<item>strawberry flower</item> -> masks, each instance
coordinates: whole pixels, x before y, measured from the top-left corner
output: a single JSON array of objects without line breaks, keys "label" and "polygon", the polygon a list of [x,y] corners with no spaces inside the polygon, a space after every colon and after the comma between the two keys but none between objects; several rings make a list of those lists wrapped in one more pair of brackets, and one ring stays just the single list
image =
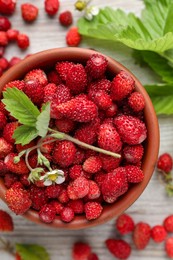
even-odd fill
[{"label": "strawberry flower", "polygon": [[84,16],[87,20],[91,21],[92,20],[94,16],[98,15],[99,11],[99,8],[95,6],[91,6],[87,8],[86,7]]},{"label": "strawberry flower", "polygon": [[49,172],[47,172],[42,176],[40,178],[40,180],[44,180],[44,182],[43,182],[45,186],[49,186],[55,183],[58,184],[60,184],[64,182],[65,180],[64,172],[62,170],[58,170],[56,169]]}]

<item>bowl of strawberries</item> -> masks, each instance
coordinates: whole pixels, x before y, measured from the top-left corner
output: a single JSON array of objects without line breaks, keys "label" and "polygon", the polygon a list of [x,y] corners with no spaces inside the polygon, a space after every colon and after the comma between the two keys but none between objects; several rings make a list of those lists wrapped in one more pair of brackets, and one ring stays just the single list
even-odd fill
[{"label": "bowl of strawberries", "polygon": [[111,58],[92,50],[77,48],[59,48],[43,51],[29,56],[7,71],[0,79],[0,91],[1,95],[0,112],[0,196],[14,213],[21,215],[38,224],[44,224],[55,228],[78,229],[90,227],[104,223],[125,211],[141,194],[147,185],[153,173],[158,154],[159,144],[159,130],[157,118],[149,96],[137,78],[121,64]]}]

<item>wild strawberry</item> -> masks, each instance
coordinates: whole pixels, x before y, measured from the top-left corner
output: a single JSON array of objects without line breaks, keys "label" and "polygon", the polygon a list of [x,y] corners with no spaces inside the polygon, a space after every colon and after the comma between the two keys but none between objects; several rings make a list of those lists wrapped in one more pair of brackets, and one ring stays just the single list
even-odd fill
[{"label": "wild strawberry", "polygon": [[68,202],[68,206],[73,209],[74,213],[77,214],[82,214],[84,211],[84,203],[82,199],[78,199],[76,200],[71,200]]},{"label": "wild strawberry", "polygon": [[116,221],[115,225],[117,230],[118,230],[121,235],[124,235],[129,233],[133,231],[135,227],[135,225],[133,220],[129,215],[124,213],[125,214],[120,215],[116,220]]},{"label": "wild strawberry", "polygon": [[59,8],[60,2],[59,4],[59,0],[46,0],[44,1],[45,9],[46,13],[51,16],[55,15],[57,12]]},{"label": "wild strawberry", "polygon": [[17,37],[19,33],[19,31],[15,29],[8,29],[7,32],[7,36],[9,41],[16,41],[17,39]]},{"label": "wild strawberry", "polygon": [[[34,140],[32,141],[31,142],[27,144],[22,146],[21,144],[16,144],[15,149],[16,147],[17,152],[20,153],[22,151],[32,147],[36,145],[34,144],[36,144]],[[33,151],[30,152],[30,155],[35,153],[34,149]]]},{"label": "wild strawberry", "polygon": [[8,44],[8,40],[7,33],[3,31],[0,31],[0,46],[6,46]]},{"label": "wild strawberry", "polygon": [[89,91],[89,94],[88,95],[91,100],[101,109],[103,110],[107,110],[112,104],[112,100],[110,96],[103,90],[100,90],[96,91]]},{"label": "wild strawberry", "polygon": [[48,198],[46,196],[44,189],[36,186],[32,186],[30,190],[30,196],[32,203],[32,208],[36,210],[40,210],[42,206],[46,204],[48,200]]},{"label": "wild strawberry", "polygon": [[109,173],[106,174],[106,177],[101,186],[102,192],[103,197],[106,202],[111,203],[115,202],[117,198],[126,192],[127,192],[128,188],[127,178],[126,176],[126,172],[124,167],[118,167],[113,171]]},{"label": "wild strawberry", "polygon": [[111,118],[115,116],[117,114],[118,110],[118,106],[114,103],[112,103],[112,105],[105,111],[106,117],[110,117]]},{"label": "wild strawberry", "polygon": [[120,158],[115,158],[111,156],[103,154],[100,154],[99,156],[102,162],[102,166],[103,170],[107,171],[108,172],[109,172],[117,168],[117,166],[118,168],[122,159]]},{"label": "wild strawberry", "polygon": [[79,199],[76,193],[75,192],[73,185],[73,181],[72,183],[71,181],[67,187],[67,191],[68,197],[70,200],[75,200]]},{"label": "wild strawberry", "polygon": [[62,221],[67,222],[67,223],[72,221],[74,218],[74,212],[72,208],[68,207],[64,207],[60,213],[60,217]]},{"label": "wild strawberry", "polygon": [[81,148],[76,147],[76,152],[73,162],[74,166],[76,164],[80,164],[84,161],[85,155],[85,154],[84,150],[80,149]]},{"label": "wild strawberry", "polygon": [[57,90],[57,86],[53,83],[50,83],[46,85],[43,90],[44,92],[44,102],[47,102],[49,99],[51,96],[52,98],[53,94],[54,96]]},{"label": "wild strawberry", "polygon": [[55,220],[56,215],[56,211],[53,205],[51,204],[45,204],[41,209],[39,212],[39,217],[41,221],[45,223],[49,223],[53,222],[54,218]]},{"label": "wild strawberry", "polygon": [[10,30],[11,24],[10,20],[6,17],[2,16],[0,16],[0,31],[7,31],[9,28]]},{"label": "wild strawberry", "polygon": [[87,202],[84,207],[85,212],[86,216],[86,219],[89,220],[93,220],[99,218],[100,214],[101,215],[103,208],[100,203],[96,202]]},{"label": "wild strawberry", "polygon": [[111,87],[111,81],[105,78],[104,78],[102,79],[101,79],[91,82],[89,85],[88,91],[95,91],[102,90],[106,92],[106,93],[110,93]]},{"label": "wild strawberry", "polygon": [[32,184],[31,183],[28,178],[29,175],[27,174],[22,174],[24,175],[20,175],[20,181],[23,186],[28,187]]},{"label": "wild strawberry", "polygon": [[168,153],[163,153],[163,154],[159,156],[157,164],[157,168],[162,171],[168,173],[172,170],[173,164],[172,156]]},{"label": "wild strawberry", "polygon": [[10,143],[14,143],[15,141],[12,136],[13,136],[14,132],[18,126],[18,122],[10,122],[12,123],[7,123],[5,127],[4,128],[3,132],[3,136],[6,141]]},{"label": "wild strawberry", "polygon": [[69,175],[71,179],[75,179],[79,177],[84,176],[84,172],[81,165],[76,165],[72,166],[69,170]]},{"label": "wild strawberry", "polygon": [[9,67],[11,67],[15,65],[21,61],[22,59],[18,57],[14,57],[16,56],[12,57],[9,61]]},{"label": "wild strawberry", "polygon": [[5,165],[3,160],[0,160],[0,174],[1,178],[3,175],[5,180],[5,176],[8,174],[8,170]]},{"label": "wild strawberry", "polygon": [[0,111],[0,130],[2,130],[6,124],[7,122],[6,117],[4,113]]},{"label": "wild strawberry", "polygon": [[71,27],[67,33],[66,36],[66,42],[68,46],[75,47],[79,46],[80,43],[82,39],[80,33],[79,35],[78,28],[76,27]]},{"label": "wild strawberry", "polygon": [[47,77],[44,71],[40,69],[36,69],[29,71],[25,76],[24,81],[35,80],[37,79],[39,82],[43,87],[47,85],[48,83]]},{"label": "wild strawberry", "polygon": [[54,209],[55,207],[56,213],[58,216],[62,210],[63,210],[64,206],[63,204],[56,200],[52,200],[49,204],[53,205]]},{"label": "wild strawberry", "polygon": [[160,225],[158,225],[154,226],[151,230],[151,238],[155,241],[153,242],[159,243],[164,241],[167,235],[167,233],[164,227]]},{"label": "wild strawberry", "polygon": [[43,88],[39,81],[37,79],[34,79],[30,80],[26,80],[25,82],[25,86],[23,90],[28,97],[32,100],[32,102],[38,105],[40,105],[43,101]]},{"label": "wild strawberry", "polygon": [[105,242],[108,249],[113,256],[119,259],[126,259],[130,256],[131,252],[131,246],[125,241],[121,239],[107,239]]},{"label": "wild strawberry", "polygon": [[73,247],[72,252],[72,260],[88,260],[88,258],[91,253],[91,248],[89,244],[81,242],[76,242]]},{"label": "wild strawberry", "polygon": [[121,115],[116,117],[115,116],[114,123],[119,134],[123,142],[124,142],[130,145],[134,145],[142,143],[146,138],[147,136],[147,130],[144,122],[143,122],[137,118],[132,116]]},{"label": "wild strawberry", "polygon": [[0,13],[4,14],[5,15],[9,15],[13,14],[13,13],[15,10],[16,4],[16,0],[7,0],[9,1],[0,0]]},{"label": "wild strawberry", "polygon": [[87,122],[91,121],[96,117],[98,112],[97,107],[92,101],[87,100],[82,97],[76,97],[68,101],[57,106],[57,111],[61,113],[62,115],[63,116],[72,120],[80,122]]},{"label": "wild strawberry", "polygon": [[126,162],[134,164],[139,162],[140,161],[141,161],[144,151],[144,149],[142,145],[140,144],[136,145],[128,145],[124,147],[123,152],[123,156],[126,160]]},{"label": "wild strawberry", "polygon": [[57,119],[55,120],[55,124],[57,128],[57,130],[61,132],[68,133],[74,130],[75,125],[74,121],[73,121],[69,119],[63,118],[65,119],[61,118],[63,119]]},{"label": "wild strawberry", "polygon": [[89,181],[84,177],[83,176],[76,178],[72,183],[73,189],[77,197],[78,198],[82,198],[86,196],[88,194],[89,190]]},{"label": "wild strawberry", "polygon": [[17,35],[17,44],[19,48],[24,49],[28,48],[30,44],[30,42],[29,38],[26,34],[20,33]]},{"label": "wild strawberry", "polygon": [[67,75],[67,73],[69,70],[70,69],[75,65],[73,62],[65,61],[61,61],[63,62],[57,62],[56,67],[55,65],[56,70],[60,76],[60,78],[64,81],[66,81]]},{"label": "wild strawberry", "polygon": [[88,158],[88,160],[87,158],[83,164],[83,170],[91,174],[93,174],[99,171],[102,167],[102,162],[98,156],[96,157],[97,156],[92,156]]},{"label": "wild strawberry", "polygon": [[12,218],[6,211],[2,210],[0,210],[0,231],[3,232],[1,231],[6,232],[13,231],[13,222]]},{"label": "wild strawberry", "polygon": [[24,90],[23,89],[25,85],[24,81],[22,80],[14,80],[16,81],[12,81],[8,83],[4,86],[2,91],[4,91],[8,88],[13,88],[14,87],[20,90]]},{"label": "wild strawberry", "polygon": [[0,112],[1,112],[5,115],[7,116],[8,115],[8,111],[5,109],[5,105],[1,100],[0,102]]},{"label": "wild strawberry", "polygon": [[89,180],[89,191],[86,197],[88,198],[86,199],[93,200],[99,198],[101,194],[100,189],[98,185],[95,181],[91,180]]},{"label": "wild strawberry", "polygon": [[[52,151],[54,147],[54,142],[50,142],[54,139],[50,137],[47,137],[43,139],[45,140],[43,141],[41,146],[40,149],[42,153],[51,154]],[[48,142],[50,143],[47,143]]]},{"label": "wild strawberry", "polygon": [[103,172],[101,171],[95,174],[94,175],[94,180],[98,185],[101,189],[101,186],[104,181],[106,177],[106,174]]},{"label": "wild strawberry", "polygon": [[52,185],[47,187],[46,186],[45,193],[48,198],[57,198],[59,195],[62,189],[60,185]]},{"label": "wild strawberry", "polygon": [[72,142],[68,141],[61,141],[56,144],[54,149],[53,152],[53,158],[54,162],[59,164],[62,168],[70,166],[73,162],[73,158],[74,160],[76,150],[75,146]]},{"label": "wild strawberry", "polygon": [[56,70],[50,70],[52,71],[48,72],[47,76],[49,84],[50,83],[52,83],[56,85],[62,84],[62,81]]},{"label": "wild strawberry", "polygon": [[120,151],[122,147],[122,143],[119,135],[114,126],[113,126],[109,124],[103,124],[102,126],[101,124],[100,130],[98,134],[98,143],[99,147],[100,147],[106,150],[114,152],[118,152]]},{"label": "wild strawberry", "polygon": [[1,67],[4,72],[7,68],[8,70],[9,64],[9,63],[7,59],[3,57],[1,58],[0,59],[0,69]]},{"label": "wild strawberry", "polygon": [[165,243],[165,250],[167,254],[167,255],[169,258],[173,258],[173,237],[169,237],[169,239],[168,237]]},{"label": "wild strawberry", "polygon": [[12,187],[6,191],[5,198],[6,202],[8,206],[15,214],[19,214],[21,215],[25,213],[30,207],[32,202],[31,201],[29,194],[29,192],[21,188],[13,187]]},{"label": "wild strawberry", "polygon": [[140,182],[144,179],[144,175],[142,170],[137,166],[132,165],[129,165],[125,166],[127,178],[128,182],[132,183],[136,183]]},{"label": "wild strawberry", "polygon": [[88,258],[88,260],[99,260],[98,256],[94,253],[91,253]]},{"label": "wild strawberry", "polygon": [[96,54],[91,55],[91,56],[88,60],[86,66],[86,70],[88,74],[89,75],[94,79],[98,79],[103,77],[106,71],[108,62],[107,60],[103,55],[95,53]]},{"label": "wild strawberry", "polygon": [[113,100],[118,101],[120,101],[130,94],[134,89],[135,85],[135,81],[134,80],[129,74],[124,71],[120,71],[115,77],[112,82],[111,92],[111,96]]},{"label": "wild strawberry", "polygon": [[151,230],[150,226],[146,223],[142,222],[138,222],[140,223],[136,224],[133,234],[133,240],[135,245],[137,249],[141,250],[145,248],[148,244],[151,236]]},{"label": "wild strawberry", "polygon": [[136,112],[142,111],[144,109],[145,105],[145,100],[142,94],[138,92],[134,92],[129,96],[128,101],[128,103],[131,108]]},{"label": "wild strawberry", "polygon": [[36,21],[36,19],[38,15],[38,8],[34,5],[29,3],[25,3],[21,5],[21,13],[24,20],[28,22],[33,22],[35,19]]},{"label": "wild strawberry", "polygon": [[173,232],[173,215],[168,215],[170,216],[166,217],[163,224],[167,232]]},{"label": "wild strawberry", "polygon": [[20,158],[20,161],[17,163],[14,162],[15,155],[16,156],[18,155],[14,153],[10,153],[5,157],[4,162],[8,170],[12,172],[20,175],[21,174],[25,174],[29,173],[29,170],[23,158]]},{"label": "wild strawberry", "polygon": [[7,171],[4,177],[4,183],[5,185],[8,189],[11,188],[14,183],[18,181],[18,176],[15,174],[8,172]]},{"label": "wild strawberry", "polygon": [[61,25],[66,26],[68,26],[72,24],[73,20],[72,13],[69,11],[65,11],[61,13],[60,13],[59,17],[59,21]]}]

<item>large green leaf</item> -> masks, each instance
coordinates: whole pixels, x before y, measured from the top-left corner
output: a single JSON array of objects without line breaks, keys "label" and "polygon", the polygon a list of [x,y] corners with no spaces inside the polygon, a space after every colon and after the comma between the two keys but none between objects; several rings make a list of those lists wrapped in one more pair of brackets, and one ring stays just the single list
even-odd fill
[{"label": "large green leaf", "polygon": [[45,104],[42,108],[42,111],[37,118],[36,127],[38,131],[38,135],[42,137],[45,137],[48,131],[48,129],[50,118],[50,103]]},{"label": "large green leaf", "polygon": [[17,253],[21,256],[21,260],[50,260],[50,258],[47,252],[44,247],[38,245],[30,244],[32,245],[26,244],[16,244],[16,249]]},{"label": "large green leaf", "polygon": [[21,144],[24,145],[30,143],[30,141],[34,140],[38,135],[38,132],[36,128],[24,125],[21,126],[20,126],[14,131],[13,138],[15,139],[15,143],[17,144]]}]

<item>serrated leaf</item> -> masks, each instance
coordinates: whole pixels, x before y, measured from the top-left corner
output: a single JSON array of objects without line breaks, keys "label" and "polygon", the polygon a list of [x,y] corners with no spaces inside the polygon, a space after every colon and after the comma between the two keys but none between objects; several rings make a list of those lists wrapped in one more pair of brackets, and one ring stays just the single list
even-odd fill
[{"label": "serrated leaf", "polygon": [[28,126],[22,125],[23,126],[19,126],[14,132],[13,137],[15,139],[15,143],[17,144],[21,144],[24,145],[30,143],[30,141],[34,140],[38,135],[38,132],[36,128]]},{"label": "serrated leaf", "polygon": [[20,123],[25,125],[34,127],[38,116],[40,113],[38,109],[32,102],[25,93],[14,87],[15,88],[7,88],[6,91],[3,92],[3,97],[2,101],[5,105],[7,110],[9,111],[11,115],[17,119]]},{"label": "serrated leaf", "polygon": [[42,108],[42,111],[37,118],[36,124],[37,132],[38,130],[38,135],[42,137],[45,137],[48,131],[48,129],[50,118],[50,103],[45,104]]},{"label": "serrated leaf", "polygon": [[16,250],[19,255],[20,255],[22,260],[50,260],[50,258],[45,248],[39,245],[30,244],[32,245],[26,244],[16,244]]}]

